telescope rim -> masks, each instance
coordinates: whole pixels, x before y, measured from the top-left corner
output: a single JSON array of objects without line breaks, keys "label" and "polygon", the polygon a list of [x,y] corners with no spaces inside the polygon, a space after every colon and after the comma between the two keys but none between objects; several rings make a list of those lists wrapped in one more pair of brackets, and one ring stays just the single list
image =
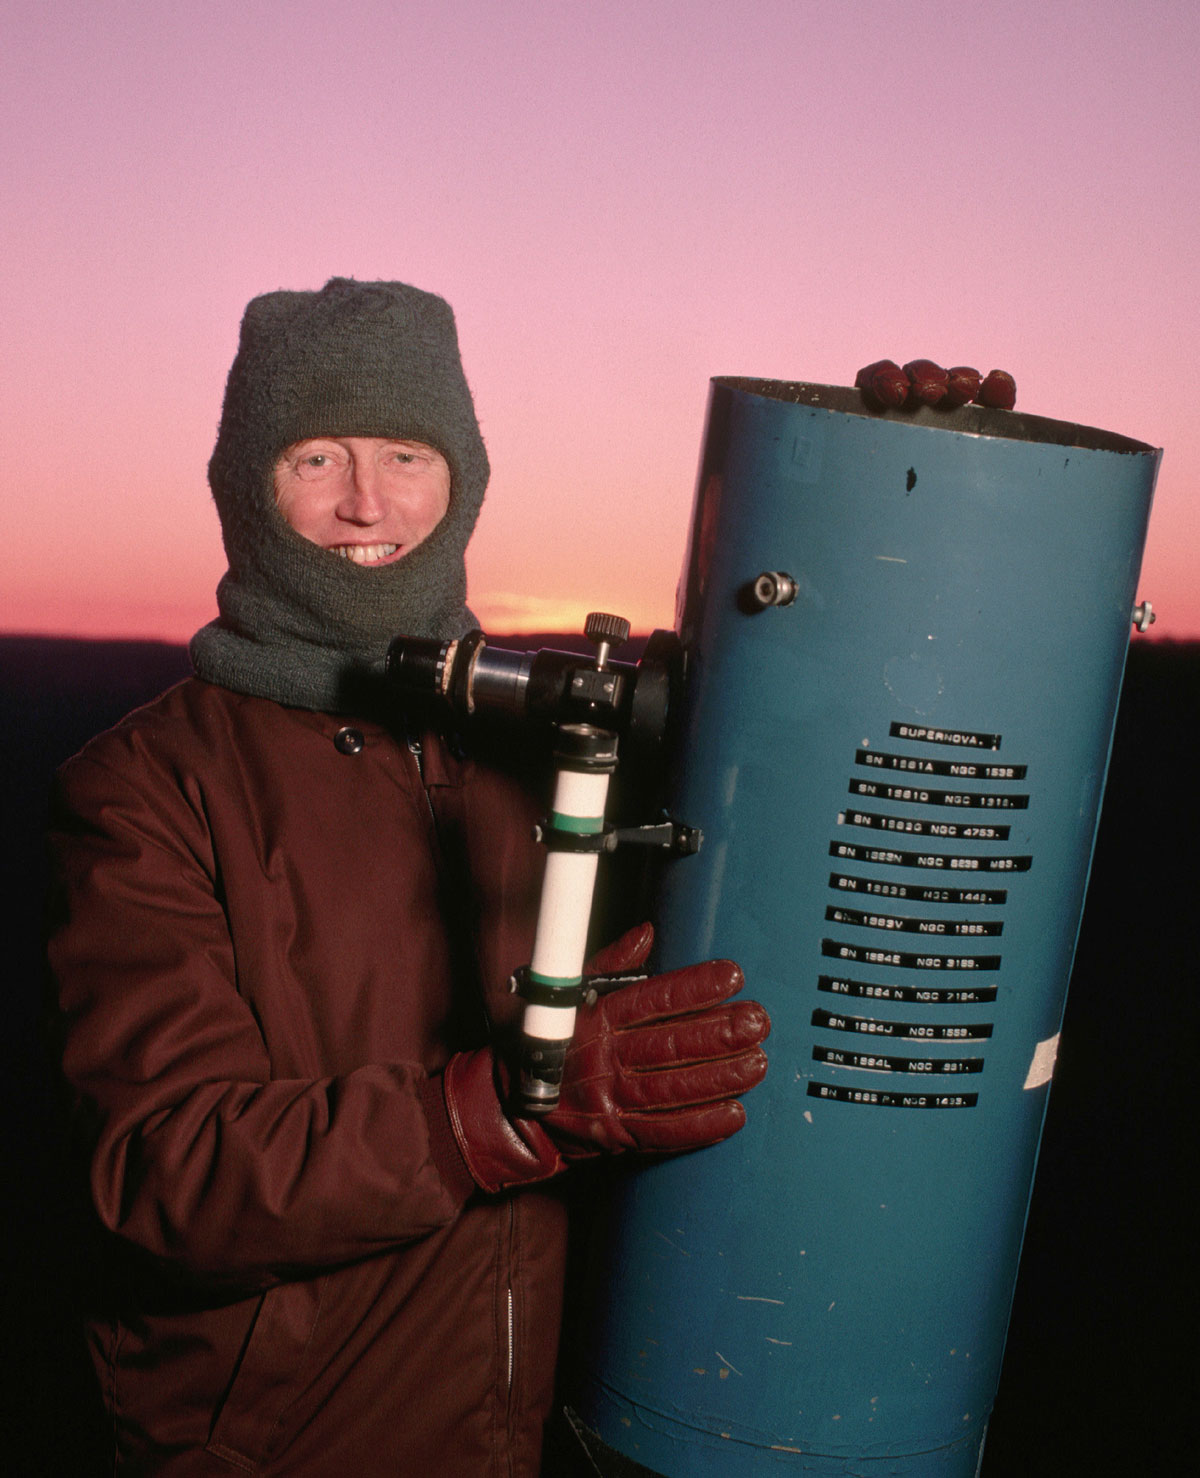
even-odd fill
[{"label": "telescope rim", "polygon": [[777,380],[737,376],[715,376],[710,380],[711,386],[816,410],[857,416],[867,420],[892,422],[936,431],[1054,445],[1093,451],[1159,455],[1162,449],[1105,429],[1009,410],[969,404],[946,410],[924,405],[911,408],[874,410],[865,403],[861,389],[810,382]]}]

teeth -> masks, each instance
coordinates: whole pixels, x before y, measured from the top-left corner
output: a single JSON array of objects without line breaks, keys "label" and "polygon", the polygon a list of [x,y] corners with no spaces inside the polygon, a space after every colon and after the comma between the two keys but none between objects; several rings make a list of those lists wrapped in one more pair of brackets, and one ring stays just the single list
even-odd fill
[{"label": "teeth", "polygon": [[352,545],[334,546],[332,552],[356,564],[367,564],[377,562],[395,553],[400,546],[393,542],[373,545]]}]

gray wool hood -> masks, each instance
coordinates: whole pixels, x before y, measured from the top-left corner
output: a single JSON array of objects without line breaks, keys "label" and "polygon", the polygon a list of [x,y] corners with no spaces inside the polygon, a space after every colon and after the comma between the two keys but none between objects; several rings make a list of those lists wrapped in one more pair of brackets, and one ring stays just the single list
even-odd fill
[{"label": "gray wool hood", "polygon": [[[455,638],[476,624],[466,605],[465,553],[482,501],[490,469],[459,356],[453,312],[443,299],[404,284],[333,278],[318,292],[274,292],[253,299],[244,312],[238,354],[230,371],[209,479],[221,523],[229,569],[217,586],[219,617],[194,636],[189,651],[197,676],[234,690],[321,712],[362,709],[394,635]],[[322,436],[382,437],[422,441],[443,453],[451,471],[449,510],[432,534],[397,563],[375,569],[358,566],[307,540],[290,527],[275,505],[272,473],[280,452],[297,441]]]}]

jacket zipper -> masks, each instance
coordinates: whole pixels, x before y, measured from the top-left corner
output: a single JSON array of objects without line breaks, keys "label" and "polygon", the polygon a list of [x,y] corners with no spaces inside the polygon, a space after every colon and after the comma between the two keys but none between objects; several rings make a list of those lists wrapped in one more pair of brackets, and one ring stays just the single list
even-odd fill
[{"label": "jacket zipper", "polygon": [[[413,757],[431,821],[439,863],[439,871],[448,865],[442,832],[425,777],[425,758],[421,737],[409,731],[406,735],[406,745]],[[481,987],[477,993],[476,1003],[480,1013],[480,1023],[490,1041],[494,1035],[494,1026],[484,993]],[[459,924],[469,937],[473,932],[465,920],[458,920]],[[474,968],[478,974],[477,963]]]},{"label": "jacket zipper", "polygon": [[515,1255],[516,1221],[514,1204],[510,1198],[508,1206],[508,1230],[506,1268],[507,1362],[506,1375],[506,1423],[508,1438],[507,1470],[511,1478],[513,1470],[513,1453],[516,1430],[516,1414],[513,1409],[515,1366],[515,1295],[513,1275]]},{"label": "jacket zipper", "polygon": [[515,1370],[515,1293],[513,1283],[513,1269],[515,1261],[516,1223],[514,1203],[510,1197],[508,1208],[508,1252],[506,1272],[507,1310],[507,1388],[511,1404]]},{"label": "jacket zipper", "polygon": [[508,1323],[507,1332],[508,1343],[507,1352],[507,1389],[511,1398],[514,1370],[514,1292],[510,1282],[507,1291],[507,1319]]},{"label": "jacket zipper", "polygon": [[414,759],[423,793],[434,829],[435,835],[438,835],[437,820],[425,780],[424,754],[421,740],[415,735],[409,734],[407,738],[407,746]]},{"label": "jacket zipper", "polygon": [[[513,1246],[516,1234],[514,1206],[510,1200],[508,1208],[508,1250],[505,1293],[506,1345],[506,1399],[509,1433],[511,1440],[513,1419],[512,1404],[515,1371],[515,1294],[512,1277]],[[424,754],[420,738],[410,732],[406,737],[407,746],[414,759],[435,834],[440,843],[440,829],[425,779]],[[509,1445],[508,1466],[511,1473],[511,1441]],[[484,1007],[485,1020],[489,1016]]]}]

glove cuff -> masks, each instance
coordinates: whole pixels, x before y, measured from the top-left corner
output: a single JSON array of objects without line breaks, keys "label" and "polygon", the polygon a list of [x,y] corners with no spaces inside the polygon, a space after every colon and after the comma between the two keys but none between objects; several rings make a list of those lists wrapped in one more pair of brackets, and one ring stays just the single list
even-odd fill
[{"label": "glove cuff", "polygon": [[425,1079],[419,1090],[427,1124],[430,1157],[444,1184],[459,1208],[478,1187],[459,1147],[459,1143],[449,1117],[441,1076]]},{"label": "glove cuff", "polygon": [[513,1187],[545,1180],[563,1171],[567,1165],[548,1134],[533,1120],[522,1119],[513,1123],[504,1114],[496,1082],[496,1063],[490,1048],[454,1055],[447,1064],[441,1079],[445,1110],[459,1155],[474,1184],[492,1195]]}]

